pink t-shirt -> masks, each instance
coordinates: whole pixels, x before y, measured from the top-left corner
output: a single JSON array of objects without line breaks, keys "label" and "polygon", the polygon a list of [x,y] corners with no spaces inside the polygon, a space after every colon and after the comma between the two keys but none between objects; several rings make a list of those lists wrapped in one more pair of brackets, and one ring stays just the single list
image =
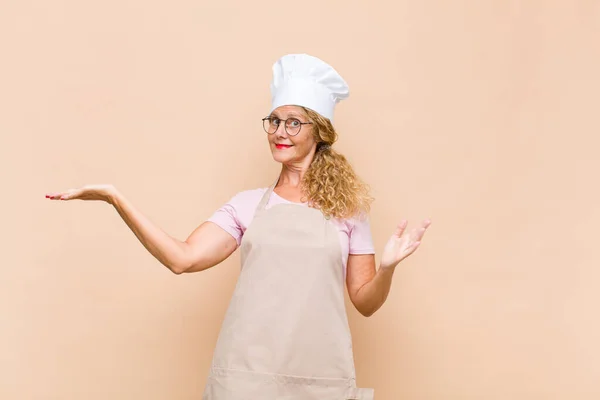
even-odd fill
[{"label": "pink t-shirt", "polygon": [[[261,188],[239,192],[211,216],[208,221],[215,223],[235,238],[239,247],[244,233],[252,220],[257,207],[264,194],[268,188]],[[375,254],[369,220],[368,218],[334,219],[330,220],[338,230],[344,268],[346,267],[349,254]],[[273,191],[265,208],[268,209],[276,204],[287,203],[297,204],[301,206],[309,206],[305,203],[295,203],[282,198]]]}]

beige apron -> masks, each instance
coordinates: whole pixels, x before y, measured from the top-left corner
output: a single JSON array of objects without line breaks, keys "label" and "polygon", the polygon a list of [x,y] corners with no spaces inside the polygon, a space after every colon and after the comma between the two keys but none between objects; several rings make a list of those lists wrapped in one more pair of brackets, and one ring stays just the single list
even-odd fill
[{"label": "beige apron", "polygon": [[258,206],[252,222],[244,234],[241,245],[242,269],[218,338],[203,400],[370,400],[374,398],[374,390],[356,388],[354,363],[351,338],[344,302],[344,278],[342,256],[337,229],[319,210],[298,204],[278,204],[266,210],[265,208],[277,181],[265,193]]}]

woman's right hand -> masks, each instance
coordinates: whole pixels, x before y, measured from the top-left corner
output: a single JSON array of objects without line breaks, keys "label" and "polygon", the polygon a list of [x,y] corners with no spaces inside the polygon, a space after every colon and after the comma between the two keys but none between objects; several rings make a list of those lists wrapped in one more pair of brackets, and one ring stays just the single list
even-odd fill
[{"label": "woman's right hand", "polygon": [[173,272],[177,274],[206,270],[220,263],[232,254],[237,249],[237,243],[233,236],[212,222],[206,222],[202,224],[183,242],[172,237],[157,226],[138,210],[112,185],[102,184],[95,184],[60,192],[46,194],[46,198],[53,200],[100,200],[111,204],[143,245],[154,257]]},{"label": "woman's right hand", "polygon": [[48,193],[45,197],[51,200],[89,200],[104,201],[112,204],[116,191],[115,186],[108,184],[95,184],[91,185],[86,185],[80,188],[72,189],[62,192]]}]

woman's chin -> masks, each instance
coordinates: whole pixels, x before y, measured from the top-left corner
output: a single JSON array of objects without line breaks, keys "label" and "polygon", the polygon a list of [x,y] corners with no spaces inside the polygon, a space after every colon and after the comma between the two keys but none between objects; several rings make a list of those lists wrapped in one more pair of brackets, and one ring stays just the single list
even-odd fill
[{"label": "woman's chin", "polygon": [[279,154],[277,152],[272,154],[274,161],[281,163],[287,163],[291,160],[289,156],[284,156],[281,154]]}]

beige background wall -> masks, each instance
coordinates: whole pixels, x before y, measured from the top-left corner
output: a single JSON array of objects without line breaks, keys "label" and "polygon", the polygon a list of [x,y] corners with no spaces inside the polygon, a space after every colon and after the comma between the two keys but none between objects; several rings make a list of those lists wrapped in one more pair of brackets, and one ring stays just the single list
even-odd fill
[{"label": "beige background wall", "polygon": [[0,2],[0,149],[2,266],[0,270],[0,399],[200,399],[220,323],[239,271],[238,253],[218,267],[203,273],[175,277],[148,254],[108,204],[46,201],[44,193],[92,183],[112,183],[163,229],[182,240],[236,191],[267,185],[277,175],[259,120],[268,113],[271,64],[284,53],[307,52],[330,62],[348,81],[352,96],[338,107],[336,121],[341,136],[338,145],[372,187],[376,199],[371,222],[378,255],[397,221],[406,216],[412,224],[428,216],[434,221],[420,250],[400,266],[387,304],[368,320],[349,307],[360,386],[375,387],[377,400],[482,399],[600,399],[600,274],[597,242],[600,217],[598,174],[600,63],[600,2],[596,0],[530,1],[333,1],[275,2],[263,1],[5,1]]}]

